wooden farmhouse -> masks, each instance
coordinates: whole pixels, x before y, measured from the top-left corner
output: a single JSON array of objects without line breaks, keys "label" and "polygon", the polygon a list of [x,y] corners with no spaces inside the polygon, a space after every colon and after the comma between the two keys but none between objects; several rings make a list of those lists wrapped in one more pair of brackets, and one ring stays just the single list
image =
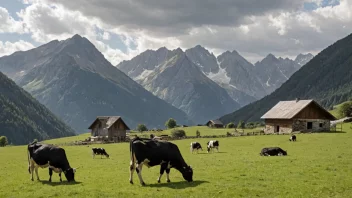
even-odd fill
[{"label": "wooden farmhouse", "polygon": [[219,120],[209,120],[206,124],[208,127],[213,128],[223,128],[224,127],[222,122]]},{"label": "wooden farmhouse", "polygon": [[301,100],[297,99],[292,101],[281,101],[260,118],[265,120],[265,126],[264,133],[289,133],[298,131],[303,132],[311,132],[326,131],[330,131],[330,121],[337,119],[326,110],[322,107],[314,100]]},{"label": "wooden farmhouse", "polygon": [[114,141],[116,142],[125,140],[126,136],[126,132],[130,130],[130,129],[125,123],[120,116],[98,116],[94,121],[89,127],[88,129],[91,129],[91,141],[105,140]]}]

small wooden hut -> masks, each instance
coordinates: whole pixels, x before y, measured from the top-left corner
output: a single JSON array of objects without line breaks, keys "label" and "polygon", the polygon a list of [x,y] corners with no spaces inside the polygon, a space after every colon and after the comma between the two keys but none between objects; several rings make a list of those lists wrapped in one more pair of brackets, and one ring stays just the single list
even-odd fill
[{"label": "small wooden hut", "polygon": [[322,107],[314,100],[301,100],[297,99],[292,101],[281,101],[260,118],[265,120],[265,126],[264,133],[289,133],[297,131],[304,132],[330,131],[330,121],[337,119],[326,110]]},{"label": "small wooden hut", "polygon": [[94,121],[89,127],[88,129],[91,129],[91,139],[92,141],[103,140],[115,141],[116,142],[125,140],[127,131],[130,130],[130,129],[122,119],[120,116],[98,116]]},{"label": "small wooden hut", "polygon": [[219,120],[209,120],[206,124],[208,127],[213,128],[223,128],[224,127],[223,123]]}]

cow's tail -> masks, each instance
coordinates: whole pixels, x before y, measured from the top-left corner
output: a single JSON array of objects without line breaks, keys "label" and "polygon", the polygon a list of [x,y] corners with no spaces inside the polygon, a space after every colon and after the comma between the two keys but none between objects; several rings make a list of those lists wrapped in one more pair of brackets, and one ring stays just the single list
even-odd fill
[{"label": "cow's tail", "polygon": [[133,158],[134,154],[132,144],[133,144],[133,140],[131,140],[130,143],[130,161],[131,159],[130,164],[131,162],[130,166],[131,165],[135,163],[134,160],[134,156]]},{"label": "cow's tail", "polygon": [[29,148],[29,144],[27,148],[27,152],[28,166],[28,170],[29,174],[31,174],[30,167],[30,157]]}]

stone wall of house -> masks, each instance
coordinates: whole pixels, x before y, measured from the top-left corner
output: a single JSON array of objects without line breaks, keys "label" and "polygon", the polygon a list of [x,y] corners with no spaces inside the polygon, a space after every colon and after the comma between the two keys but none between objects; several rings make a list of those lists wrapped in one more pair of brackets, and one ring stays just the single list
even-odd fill
[{"label": "stone wall of house", "polygon": [[270,124],[266,124],[265,127],[264,132],[267,133],[276,133],[276,127],[277,125],[281,126],[279,128],[279,133],[290,133],[292,132],[292,128],[291,125],[279,125],[281,124],[274,125]]},{"label": "stone wall of house", "polygon": [[[293,121],[293,125],[292,127],[293,131],[301,131],[305,132],[305,131],[309,132],[310,131],[314,132],[325,131],[330,131],[330,120],[316,119],[297,119]],[[308,122],[312,122],[312,129],[307,129],[307,124]]]}]

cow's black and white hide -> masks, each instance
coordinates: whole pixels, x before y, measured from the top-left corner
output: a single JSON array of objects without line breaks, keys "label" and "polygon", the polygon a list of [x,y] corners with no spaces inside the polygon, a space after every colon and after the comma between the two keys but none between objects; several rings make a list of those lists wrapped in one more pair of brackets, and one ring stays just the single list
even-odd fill
[{"label": "cow's black and white hide", "polygon": [[94,148],[96,147],[92,148],[92,155],[94,159],[95,155],[100,155],[102,159],[102,156],[107,156],[105,157],[109,158],[109,156],[105,150],[104,148]]},{"label": "cow's black and white hide", "polygon": [[289,140],[290,141],[296,141],[296,136],[294,135],[292,135]]},{"label": "cow's black and white hide", "polygon": [[219,141],[217,140],[212,140],[208,142],[207,143],[207,152],[209,153],[211,150],[213,153],[215,148],[219,153]]},{"label": "cow's black and white hide", "polygon": [[197,154],[199,150],[202,150],[203,151],[201,146],[199,142],[191,142],[190,147],[191,153],[193,153],[195,149],[197,152]]},{"label": "cow's black and white hide", "polygon": [[263,148],[261,151],[260,155],[263,156],[285,156],[287,155],[287,151],[284,150],[279,147],[266,147],[268,148]]},{"label": "cow's black and white hide", "polygon": [[177,169],[182,175],[185,180],[189,182],[193,181],[193,170],[191,166],[187,165],[182,156],[177,146],[171,142],[148,139],[136,137],[130,141],[130,158],[131,156],[130,165],[130,183],[133,184],[133,174],[135,169],[137,173],[141,184],[142,185],[146,185],[142,178],[142,168],[145,164],[148,168],[155,166],[160,165],[160,174],[158,178],[158,182],[159,182],[165,170],[167,175],[167,182],[170,182],[169,175],[171,167]]},{"label": "cow's black and white hide", "polygon": [[52,173],[53,171],[59,173],[60,181],[62,181],[61,174],[64,171],[65,176],[68,181],[75,181],[74,177],[75,175],[76,169],[70,167],[66,154],[64,149],[53,145],[38,143],[29,144],[27,148],[29,172],[31,175],[31,180],[33,181],[34,170],[39,181],[38,169],[39,167],[44,168],[49,168],[49,173],[50,177],[49,180],[51,183]]}]

